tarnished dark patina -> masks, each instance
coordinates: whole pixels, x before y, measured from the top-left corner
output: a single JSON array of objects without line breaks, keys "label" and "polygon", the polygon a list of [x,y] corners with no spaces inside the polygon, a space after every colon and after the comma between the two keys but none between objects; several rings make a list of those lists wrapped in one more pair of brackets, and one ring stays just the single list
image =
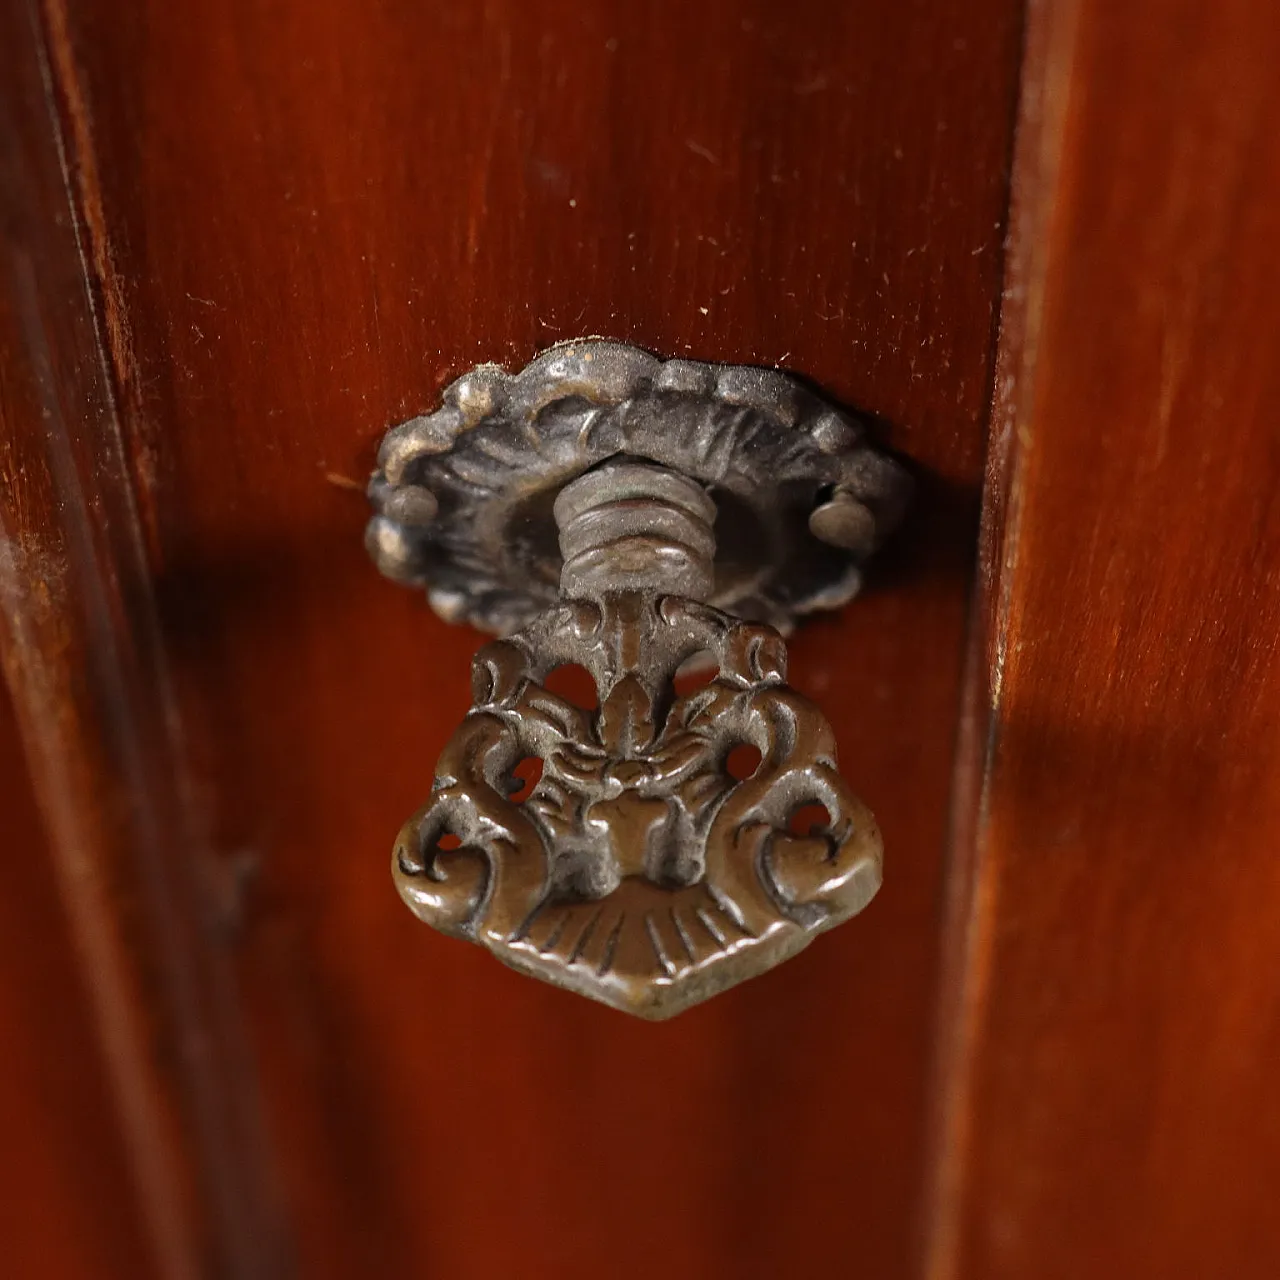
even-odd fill
[{"label": "tarnished dark patina", "polygon": [[[780,372],[657,359],[628,346],[594,341],[555,347],[516,375],[482,366],[446,389],[441,410],[388,431],[371,488],[370,550],[381,571],[398,580],[426,585],[432,606],[450,621],[467,621],[504,637],[482,649],[473,664],[474,705],[439,761],[431,800],[402,830],[392,861],[397,887],[414,912],[437,928],[480,942],[513,967],[642,1016],[664,1018],[778,962],[865,906],[881,883],[881,841],[870,813],[837,775],[834,736],[819,709],[786,685],[784,633],[805,612],[842,605],[859,589],[859,565],[901,516],[909,484],[901,468],[871,447],[858,425]],[[598,708],[586,710],[545,687],[549,674],[566,663],[587,668],[598,690]],[[680,696],[674,677],[692,662],[704,665],[709,682]],[[734,778],[728,757],[744,745],[760,754],[751,777]],[[541,762],[541,776],[522,802],[516,769],[531,758]],[[793,814],[817,804],[826,818],[808,833],[791,830]]]}]

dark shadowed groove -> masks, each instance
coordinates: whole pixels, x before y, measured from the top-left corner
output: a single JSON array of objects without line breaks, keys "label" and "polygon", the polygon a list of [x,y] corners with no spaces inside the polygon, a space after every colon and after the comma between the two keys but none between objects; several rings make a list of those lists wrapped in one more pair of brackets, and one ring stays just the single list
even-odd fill
[{"label": "dark shadowed groove", "polygon": [[727,940],[725,935],[704,908],[697,908],[695,914],[699,920],[720,948],[724,948]]},{"label": "dark shadowed groove", "polygon": [[652,913],[646,913],[645,920],[645,926],[650,942],[660,966],[669,977],[675,976],[676,970],[675,966],[667,955],[660,938]]},{"label": "dark shadowed groove", "polygon": [[681,941],[683,947],[691,963],[696,963],[697,957],[690,937],[682,920],[674,907],[670,912],[673,925]]},{"label": "dark shadowed groove", "polygon": [[618,941],[626,920],[625,914],[621,914],[618,919],[605,944],[604,954],[598,969],[598,976],[605,977],[611,970]]},{"label": "dark shadowed groove", "polygon": [[218,932],[212,889],[216,870],[206,839],[194,826],[175,712],[152,601],[137,487],[126,455],[120,418],[130,360],[127,322],[110,260],[90,141],[90,127],[59,0],[41,12],[35,1],[11,0],[4,18],[11,97],[5,113],[5,322],[13,340],[5,398],[4,557],[0,567],[5,661],[53,851],[161,1272],[170,1277],[279,1275],[283,1253],[258,1108],[256,1080],[236,1001],[230,954]]},{"label": "dark shadowed groove", "polygon": [[588,945],[603,911],[602,906],[588,919],[570,953],[567,963],[571,965],[576,963],[580,960]]},{"label": "dark shadowed groove", "polygon": [[1031,0],[1026,17],[1013,146],[1002,299],[993,323],[994,356],[977,571],[971,609],[954,777],[938,1005],[930,1089],[930,1127],[924,1190],[921,1274],[924,1280],[952,1280],[957,1275],[960,1190],[970,1139],[971,1058],[982,1025],[990,970],[990,937],[995,904],[980,874],[988,778],[996,745],[997,713],[1007,640],[1011,585],[1018,552],[1020,472],[1031,417],[1026,399],[1031,395],[1040,323],[1045,265],[1066,112],[1078,3]]}]

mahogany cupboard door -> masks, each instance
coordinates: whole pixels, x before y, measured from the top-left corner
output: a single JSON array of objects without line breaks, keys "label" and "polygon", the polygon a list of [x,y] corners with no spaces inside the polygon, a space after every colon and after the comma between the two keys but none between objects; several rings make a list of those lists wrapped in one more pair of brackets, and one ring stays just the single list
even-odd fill
[{"label": "mahogany cupboard door", "polygon": [[[137,1186],[171,1271],[312,1276],[558,1274],[803,1273],[845,1265],[855,1224],[861,1266],[888,1278],[916,1267],[948,805],[997,318],[1022,15],[1014,0],[921,4],[289,3],[9,5],[15,55],[15,360],[7,522],[66,577],[46,609],[38,570],[13,576],[11,672],[45,774],[82,768],[94,807],[79,815],[109,932],[91,959],[136,1021],[138,1112],[121,1114],[127,1140],[146,1155]],[[484,359],[518,367],[551,342],[599,333],[665,354],[788,367],[877,418],[917,475],[917,511],[859,610],[813,625],[792,642],[794,677],[832,716],[845,768],[876,811],[897,865],[897,891],[858,927],[689,1015],[652,1027],[515,977],[481,953],[427,934],[397,900],[386,871],[396,827],[426,796],[436,755],[465,710],[475,633],[447,626],[375,573],[362,547],[364,484],[385,427],[436,405],[442,385]]]},{"label": "mahogany cupboard door", "polygon": [[[1274,1032],[1270,815],[1274,435],[1265,331],[1273,320],[1275,18],[1262,3],[862,3],[194,3],[5,2],[4,583],[5,660],[79,974],[114,1126],[80,1158],[128,1165],[101,1195],[144,1235],[156,1275],[546,1275],[1271,1275],[1280,1256],[1267,1193],[1280,1145],[1266,1083]],[[688,358],[783,366],[870,415],[918,481],[911,516],[856,605],[792,639],[793,679],[833,720],[844,768],[878,815],[889,856],[886,887],[866,914],[779,969],[663,1025],[642,1024],[515,975],[416,924],[395,897],[385,867],[395,827],[426,795],[435,757],[466,707],[468,657],[480,640],[377,578],[362,550],[363,486],[384,428],[435,405],[443,384],[485,359],[517,367],[552,342],[596,333]],[[68,1253],[61,1275],[137,1273],[125,1230],[113,1256]],[[30,1033],[57,1054],[56,1028],[26,1012]]]},{"label": "mahogany cupboard door", "polygon": [[1280,1176],[1280,1107],[1271,1084],[1280,1055],[1280,661],[1280,511],[1277,507],[1280,296],[1280,78],[1280,11],[1265,3],[1159,3],[1033,5],[1024,68],[1000,352],[986,486],[973,678],[958,775],[952,925],[936,1099],[941,1119],[931,1195],[931,1277],[1269,1276],[1280,1263],[1280,1222],[1272,1207]]},{"label": "mahogany cupboard door", "polygon": [[0,896],[0,1019],[5,1045],[0,1074],[0,1133],[4,1134],[5,1159],[0,1160],[0,1231],[5,1241],[5,1274],[17,1276],[153,1275],[153,1254],[137,1199],[130,1191],[130,1154],[122,1141],[103,1049],[109,1037],[80,966],[82,955],[64,914],[54,864],[46,845],[6,691],[0,706],[0,785],[7,892]]}]

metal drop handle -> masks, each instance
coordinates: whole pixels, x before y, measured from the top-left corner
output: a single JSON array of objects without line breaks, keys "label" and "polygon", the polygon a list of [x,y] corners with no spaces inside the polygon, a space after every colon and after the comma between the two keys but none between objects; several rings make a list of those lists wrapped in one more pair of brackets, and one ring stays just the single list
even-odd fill
[{"label": "metal drop handle", "polygon": [[[430,800],[401,830],[392,859],[396,886],[415,914],[440,930],[478,942],[516,969],[646,1018],[665,1018],[785,959],[865,906],[880,886],[882,849],[874,819],[837,773],[834,733],[818,708],[787,685],[784,632],[802,612],[844,603],[861,583],[857,566],[901,515],[909,485],[900,467],[872,449],[856,425],[779,372],[659,360],[628,346],[592,342],[551,349],[516,376],[483,366],[448,388],[441,410],[388,431],[371,486],[370,550],[384,574],[425,585],[434,608],[450,620],[469,620],[504,637],[479,650],[473,665],[473,706],[441,755]],[[587,669],[598,691],[598,707],[584,708],[546,687],[552,672],[567,664]],[[808,833],[791,830],[792,815],[818,804],[826,819]],[[744,745],[758,754],[751,776],[734,777],[729,758]],[[702,662],[707,682],[677,693],[677,672]],[[540,761],[541,777],[522,801],[517,768]]]}]

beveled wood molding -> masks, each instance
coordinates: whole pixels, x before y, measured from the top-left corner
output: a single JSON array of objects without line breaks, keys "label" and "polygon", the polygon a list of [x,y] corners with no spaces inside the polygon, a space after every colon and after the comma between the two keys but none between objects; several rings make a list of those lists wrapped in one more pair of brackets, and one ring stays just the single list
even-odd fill
[{"label": "beveled wood molding", "polygon": [[0,651],[74,941],[136,1183],[119,1194],[138,1196],[159,1275],[171,1278],[274,1274],[282,1239],[269,1185],[253,1070],[235,999],[231,959],[213,907],[216,869],[194,815],[154,607],[137,484],[119,409],[120,334],[106,314],[118,304],[100,270],[106,252],[95,217],[94,163],[82,125],[73,60],[57,21],[47,29],[35,5],[1,4],[0,185],[4,231],[0,290]]}]

